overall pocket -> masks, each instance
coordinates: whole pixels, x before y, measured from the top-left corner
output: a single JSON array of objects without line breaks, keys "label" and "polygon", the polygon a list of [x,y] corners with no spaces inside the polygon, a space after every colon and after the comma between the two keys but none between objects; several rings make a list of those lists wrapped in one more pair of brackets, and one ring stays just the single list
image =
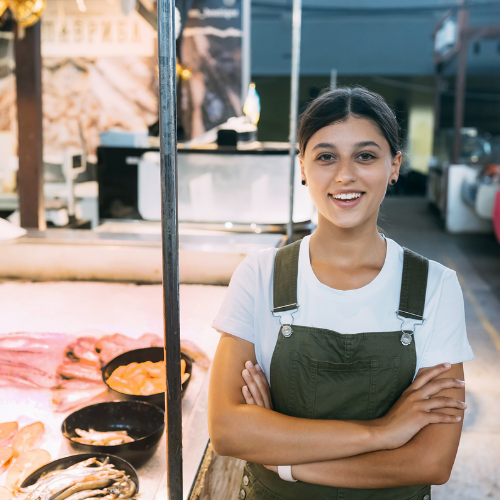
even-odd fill
[{"label": "overall pocket", "polygon": [[376,418],[386,413],[393,403],[397,387],[399,368],[399,358],[392,358],[359,360],[348,363],[338,363],[316,359],[294,350],[291,354],[289,389],[289,414],[302,418],[348,420],[366,420]]}]

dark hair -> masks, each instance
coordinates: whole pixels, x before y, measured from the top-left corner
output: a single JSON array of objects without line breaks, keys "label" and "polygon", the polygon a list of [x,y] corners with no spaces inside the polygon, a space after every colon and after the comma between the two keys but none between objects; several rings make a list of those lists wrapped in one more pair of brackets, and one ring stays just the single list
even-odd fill
[{"label": "dark hair", "polygon": [[362,87],[340,87],[334,90],[326,90],[309,103],[307,107],[300,117],[298,131],[298,140],[300,153],[304,154],[308,141],[319,130],[334,123],[345,120],[352,116],[367,118],[371,120],[377,125],[389,144],[393,158],[400,150],[399,135],[399,127],[395,115],[381,96]]}]

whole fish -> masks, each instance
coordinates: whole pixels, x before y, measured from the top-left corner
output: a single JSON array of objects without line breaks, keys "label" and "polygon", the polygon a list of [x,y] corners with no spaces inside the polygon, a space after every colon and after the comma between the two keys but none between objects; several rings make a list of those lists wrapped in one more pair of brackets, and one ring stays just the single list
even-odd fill
[{"label": "whole fish", "polygon": [[136,491],[136,485],[125,472],[115,469],[114,465],[108,463],[107,459],[103,462],[98,461],[95,457],[73,465],[66,469],[54,471],[43,476],[32,486],[20,489],[24,493],[29,493],[24,500],[85,500],[89,499],[111,500],[132,498]]}]

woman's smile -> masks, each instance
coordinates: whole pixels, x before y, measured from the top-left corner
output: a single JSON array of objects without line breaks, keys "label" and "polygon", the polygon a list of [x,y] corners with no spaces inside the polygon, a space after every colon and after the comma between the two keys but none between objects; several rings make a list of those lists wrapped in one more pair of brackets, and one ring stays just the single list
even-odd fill
[{"label": "woman's smile", "polygon": [[361,202],[366,192],[357,190],[339,190],[328,194],[329,198],[335,206],[344,209],[352,209],[358,206]]}]

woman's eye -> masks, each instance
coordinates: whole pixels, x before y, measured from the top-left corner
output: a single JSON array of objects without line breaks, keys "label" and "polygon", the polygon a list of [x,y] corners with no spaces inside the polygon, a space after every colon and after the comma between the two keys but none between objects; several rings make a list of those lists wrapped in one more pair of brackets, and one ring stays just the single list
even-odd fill
[{"label": "woman's eye", "polygon": [[330,154],[326,153],[321,155],[318,157],[318,160],[323,161],[330,161],[334,159],[334,156]]},{"label": "woman's eye", "polygon": [[374,158],[376,157],[369,153],[361,153],[361,154],[357,156],[362,160],[366,161],[367,160],[376,159]]}]

